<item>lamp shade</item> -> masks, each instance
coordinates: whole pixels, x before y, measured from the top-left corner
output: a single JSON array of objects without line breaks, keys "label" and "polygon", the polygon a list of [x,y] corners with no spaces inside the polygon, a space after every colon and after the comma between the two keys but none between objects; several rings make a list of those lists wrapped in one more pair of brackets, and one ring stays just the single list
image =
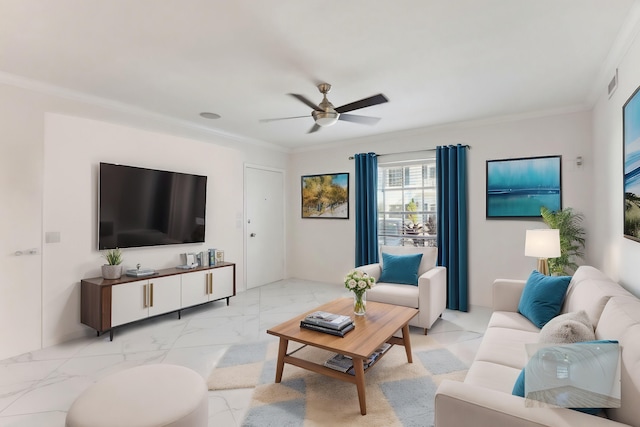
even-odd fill
[{"label": "lamp shade", "polygon": [[561,256],[559,229],[534,229],[532,230],[526,230],[525,251],[525,256],[541,258],[556,258]]}]

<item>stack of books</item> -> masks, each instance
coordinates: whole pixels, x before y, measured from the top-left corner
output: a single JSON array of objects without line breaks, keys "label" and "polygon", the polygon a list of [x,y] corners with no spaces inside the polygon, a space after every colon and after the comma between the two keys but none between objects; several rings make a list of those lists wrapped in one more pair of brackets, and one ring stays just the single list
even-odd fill
[{"label": "stack of books", "polygon": [[[353,361],[351,357],[340,354],[335,354],[334,356],[325,361],[324,366],[338,371],[347,373],[351,375],[354,375]],[[388,343],[384,343],[377,349],[364,361],[363,365],[365,370],[376,362],[392,345]]]},{"label": "stack of books", "polygon": [[349,316],[330,313],[322,311],[316,311],[308,315],[301,321],[300,326],[302,328],[313,330],[326,333],[337,336],[344,337],[346,333],[354,329],[354,325],[352,320]]}]

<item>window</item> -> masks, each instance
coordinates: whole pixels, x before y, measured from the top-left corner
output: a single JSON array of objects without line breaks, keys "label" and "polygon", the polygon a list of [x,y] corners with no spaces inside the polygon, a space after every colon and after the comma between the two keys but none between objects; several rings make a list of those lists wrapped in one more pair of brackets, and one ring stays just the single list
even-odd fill
[{"label": "window", "polygon": [[418,246],[436,246],[436,171],[435,158],[430,159],[378,165],[378,233],[380,245],[405,246],[409,245]]}]

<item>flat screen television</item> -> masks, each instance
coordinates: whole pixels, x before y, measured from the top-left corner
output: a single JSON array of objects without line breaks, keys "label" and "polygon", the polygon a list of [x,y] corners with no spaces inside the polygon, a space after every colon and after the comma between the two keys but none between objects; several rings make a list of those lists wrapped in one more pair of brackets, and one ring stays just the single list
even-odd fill
[{"label": "flat screen television", "polygon": [[98,238],[98,250],[108,249],[205,242],[205,218],[207,177],[196,175],[107,163],[100,163],[99,177]]}]

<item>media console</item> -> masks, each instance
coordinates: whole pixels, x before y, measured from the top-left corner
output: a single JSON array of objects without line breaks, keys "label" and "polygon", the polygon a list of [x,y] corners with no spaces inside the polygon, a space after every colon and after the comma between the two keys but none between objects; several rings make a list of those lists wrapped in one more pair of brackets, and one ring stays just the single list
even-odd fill
[{"label": "media console", "polygon": [[177,312],[179,319],[183,309],[223,299],[229,304],[229,298],[236,295],[235,270],[235,263],[221,262],[213,266],[199,267],[188,270],[173,268],[160,270],[152,276],[138,277],[123,276],[119,279],[110,280],[100,277],[81,280],[81,322],[97,331],[98,336],[106,331],[110,331],[110,340],[113,340],[114,328],[156,316]]}]

